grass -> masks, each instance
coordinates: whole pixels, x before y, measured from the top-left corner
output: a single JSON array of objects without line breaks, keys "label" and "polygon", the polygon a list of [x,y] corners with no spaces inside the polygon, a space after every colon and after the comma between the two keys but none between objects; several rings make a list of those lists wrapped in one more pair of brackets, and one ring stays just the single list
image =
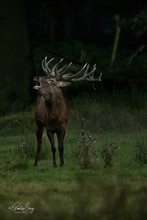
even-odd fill
[{"label": "grass", "polygon": [[[82,126],[80,120],[83,116],[83,111],[74,108],[70,110],[70,117],[68,125],[68,129],[65,141],[65,165],[63,168],[59,167],[59,159],[57,151],[58,167],[53,169],[51,151],[47,137],[45,132],[43,138],[43,146],[38,169],[33,166],[35,155],[36,146],[35,133],[35,127],[33,119],[33,112],[25,112],[18,114],[6,116],[0,119],[0,177],[0,207],[1,219],[69,219],[126,219],[144,219],[147,213],[146,208],[147,201],[146,197],[147,187],[147,164],[135,158],[140,149],[146,149],[146,129],[144,125],[141,130],[141,124],[137,119],[135,127],[135,119],[138,117],[136,113],[129,118],[125,111],[121,110],[121,117],[128,123],[123,122],[125,127],[120,129],[116,129],[122,119],[118,120],[119,114],[116,119],[111,115],[114,115],[114,111],[109,111],[106,119],[103,119],[102,112],[106,112],[105,107],[99,108],[99,115],[98,119],[100,126],[96,120],[96,102],[92,107],[94,120],[91,114],[92,110],[87,107],[84,111],[84,118],[91,111],[88,120],[85,119],[85,132],[94,138],[95,142],[88,148],[90,155],[90,166],[84,170],[79,164],[79,159],[77,156],[78,144],[81,139],[80,133]],[[106,147],[111,145],[118,146],[115,152],[112,156],[112,166],[107,166],[104,168],[105,162],[102,153]],[[23,207],[28,203],[34,210],[32,214],[28,213],[14,213],[14,211],[8,208],[17,202],[20,202]],[[133,117],[133,126],[128,126],[129,122],[132,123]],[[77,114],[79,121],[74,120]],[[111,127],[105,125],[111,123]],[[143,117],[145,117],[144,109],[143,111]],[[95,120],[95,123],[90,122]]]}]

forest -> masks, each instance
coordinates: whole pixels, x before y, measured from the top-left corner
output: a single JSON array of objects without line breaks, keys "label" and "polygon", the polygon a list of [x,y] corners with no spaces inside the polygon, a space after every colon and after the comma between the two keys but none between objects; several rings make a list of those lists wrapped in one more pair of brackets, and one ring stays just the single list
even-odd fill
[{"label": "forest", "polygon": [[[76,68],[78,68],[87,62],[91,65],[97,63],[97,74],[103,72],[103,82],[95,86],[99,88],[97,93],[102,93],[105,89],[112,92],[115,88],[119,90],[124,88],[130,89],[134,88],[146,90],[146,48],[147,26],[147,5],[145,0],[137,1],[132,0],[119,2],[114,0],[107,1],[87,0],[55,1],[45,0],[41,1],[25,0],[1,0],[0,15],[0,52],[1,79],[0,94],[0,114],[2,115],[7,113],[14,112],[29,108],[34,102],[36,95],[32,89],[32,81],[33,77],[39,74],[43,74],[41,66],[41,61],[45,56],[54,57],[57,61],[63,57],[67,63],[72,61]],[[69,87],[68,93],[72,96],[76,93],[81,90],[81,86],[75,85]],[[88,83],[82,89],[82,93],[90,87]]]}]

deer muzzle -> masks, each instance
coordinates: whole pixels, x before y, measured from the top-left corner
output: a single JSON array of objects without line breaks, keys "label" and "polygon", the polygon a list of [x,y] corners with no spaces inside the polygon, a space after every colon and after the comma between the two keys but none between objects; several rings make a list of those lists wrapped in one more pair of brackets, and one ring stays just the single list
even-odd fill
[{"label": "deer muzzle", "polygon": [[43,87],[42,86],[42,85],[40,77],[35,76],[33,80],[35,84],[35,87],[34,85],[33,89],[38,90]]}]

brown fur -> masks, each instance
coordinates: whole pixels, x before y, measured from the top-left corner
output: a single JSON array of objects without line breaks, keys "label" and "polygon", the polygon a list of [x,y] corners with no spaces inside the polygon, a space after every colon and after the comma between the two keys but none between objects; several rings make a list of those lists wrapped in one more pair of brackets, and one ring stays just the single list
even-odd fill
[{"label": "brown fur", "polygon": [[36,133],[37,139],[37,151],[36,155],[35,164],[33,164],[37,166],[40,151],[42,144],[42,136],[44,128],[45,127],[46,128],[48,137],[51,144],[51,146],[53,157],[53,165],[56,166],[56,149],[54,141],[54,134],[56,134],[58,139],[58,147],[60,158],[60,166],[64,166],[64,156],[63,154],[64,148],[63,144],[66,131],[67,117],[67,110],[64,98],[61,89],[56,86],[57,85],[51,85],[45,83],[47,82],[42,80],[42,88],[38,90],[41,95],[38,100],[35,115],[35,119],[37,127]]}]

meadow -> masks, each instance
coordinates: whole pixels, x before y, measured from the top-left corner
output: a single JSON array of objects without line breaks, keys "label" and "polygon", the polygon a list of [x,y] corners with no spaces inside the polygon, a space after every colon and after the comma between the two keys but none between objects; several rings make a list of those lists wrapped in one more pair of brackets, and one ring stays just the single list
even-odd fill
[{"label": "meadow", "polygon": [[[113,97],[113,102],[109,101],[97,101],[91,97],[87,106],[87,98],[76,99],[68,102],[69,110],[69,119],[65,141],[65,165],[63,168],[59,167],[59,159],[57,150],[58,167],[53,169],[51,151],[45,131],[43,137],[43,145],[38,168],[33,166],[35,156],[36,146],[34,115],[34,107],[28,111],[13,114],[9,114],[0,118],[0,212],[1,219],[65,219],[109,219],[126,219],[133,220],[144,219],[147,214],[147,133],[147,107],[146,103],[140,106],[138,101],[132,101],[128,106],[124,104],[124,99],[120,100],[119,104],[115,104],[115,98]],[[142,99],[142,95],[138,100]]]}]

